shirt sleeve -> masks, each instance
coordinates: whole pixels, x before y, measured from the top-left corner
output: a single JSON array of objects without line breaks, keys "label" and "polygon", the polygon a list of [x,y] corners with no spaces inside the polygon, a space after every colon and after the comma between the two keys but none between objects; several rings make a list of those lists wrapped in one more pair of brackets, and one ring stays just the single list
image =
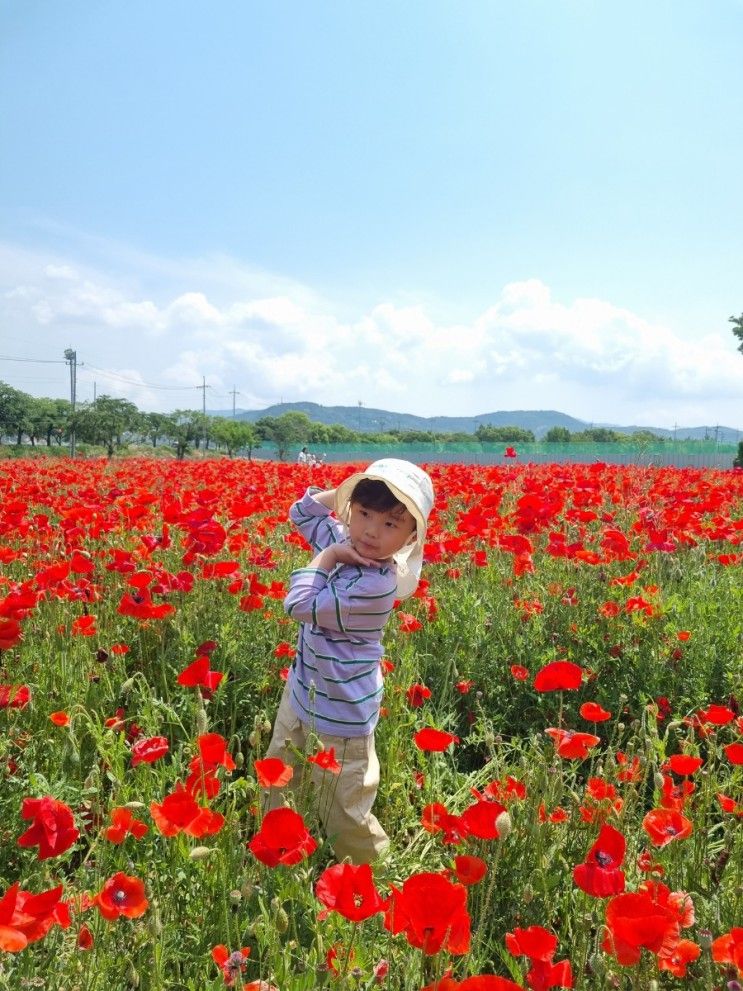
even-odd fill
[{"label": "shirt sleeve", "polygon": [[302,498],[292,505],[289,512],[289,517],[291,521],[315,551],[320,551],[333,544],[341,542],[346,538],[346,531],[342,524],[332,516],[330,510],[312,497],[312,493],[322,491],[317,488],[309,487]]},{"label": "shirt sleeve", "polygon": [[306,568],[295,570],[290,577],[289,591],[284,601],[285,610],[291,618],[327,630],[366,637],[380,637],[394,605],[397,584],[395,571],[392,567],[368,568],[347,565],[338,567],[329,573],[322,569]]}]

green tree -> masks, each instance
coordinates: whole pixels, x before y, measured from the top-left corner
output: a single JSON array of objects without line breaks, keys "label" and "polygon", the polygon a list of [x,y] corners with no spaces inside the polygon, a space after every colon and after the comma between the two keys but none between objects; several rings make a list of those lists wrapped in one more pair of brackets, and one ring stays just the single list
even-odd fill
[{"label": "green tree", "polygon": [[153,448],[157,446],[158,439],[162,437],[167,437],[170,424],[170,420],[167,414],[155,412],[143,413],[141,430],[143,435],[151,441]]},{"label": "green tree", "polygon": [[0,382],[0,435],[7,434],[15,434],[17,446],[21,444],[23,435],[30,428],[29,419],[33,400],[31,396],[13,388],[4,382]]},{"label": "green tree", "polygon": [[482,443],[531,443],[535,441],[535,436],[531,430],[509,425],[503,426],[496,426],[480,424],[475,432],[475,438]]},{"label": "green tree", "polygon": [[230,457],[243,448],[248,450],[248,456],[252,457],[252,451],[260,442],[257,432],[251,423],[222,417],[213,417],[211,425],[211,436],[218,446],[225,449]]},{"label": "green tree", "polygon": [[295,445],[304,445],[309,443],[312,432],[313,423],[305,413],[298,411],[290,411],[276,418],[272,417],[263,417],[256,422],[256,429],[260,438],[275,445],[278,459],[283,460],[290,446]]},{"label": "green tree", "polygon": [[136,406],[128,400],[101,395],[92,403],[81,406],[73,415],[74,429],[78,438],[89,443],[105,445],[108,457],[112,457],[115,450],[123,447],[123,434],[136,428],[140,414]]},{"label": "green tree", "polygon": [[202,427],[202,414],[193,410],[177,410],[167,416],[167,422],[164,429],[164,434],[173,444],[176,450],[176,455],[179,460],[183,459],[198,436],[198,432]]},{"label": "green tree", "polygon": [[601,427],[597,427],[574,433],[571,439],[577,443],[619,443],[622,439],[622,434],[607,428]]},{"label": "green tree", "polygon": [[738,338],[739,342],[738,350],[743,354],[743,313],[738,317],[731,316],[728,321],[733,324],[733,334]]},{"label": "green tree", "polygon": [[563,426],[556,426],[551,428],[547,432],[544,437],[545,442],[550,443],[570,443],[572,438],[571,430]]}]

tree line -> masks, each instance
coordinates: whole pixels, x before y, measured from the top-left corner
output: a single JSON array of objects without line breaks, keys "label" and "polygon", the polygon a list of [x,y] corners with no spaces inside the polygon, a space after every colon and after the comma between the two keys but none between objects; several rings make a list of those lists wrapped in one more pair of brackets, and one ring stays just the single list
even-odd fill
[{"label": "tree line", "polygon": [[[393,429],[378,433],[356,431],[344,425],[318,423],[299,411],[289,411],[278,417],[263,417],[252,423],[243,420],[206,415],[201,411],[182,409],[167,414],[141,411],[129,400],[102,395],[92,402],[77,405],[74,411],[68,400],[32,397],[0,381],[0,437],[10,438],[16,444],[64,446],[74,433],[75,441],[103,447],[110,457],[134,440],[155,447],[166,443],[180,459],[193,450],[218,450],[232,456],[240,451],[251,457],[254,450],[270,446],[281,460],[296,446],[310,445],[316,450],[339,444],[360,444],[393,447],[404,444],[498,444],[535,443],[534,431],[516,426],[496,426],[480,424],[474,433]],[[543,438],[548,443],[656,443],[662,439],[648,430],[625,434],[606,428],[593,428],[573,433],[565,427],[553,427]]]}]

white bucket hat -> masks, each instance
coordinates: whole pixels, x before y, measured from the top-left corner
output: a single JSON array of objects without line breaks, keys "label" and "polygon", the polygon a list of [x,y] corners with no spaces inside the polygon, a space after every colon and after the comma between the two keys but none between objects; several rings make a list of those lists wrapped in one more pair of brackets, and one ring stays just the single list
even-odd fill
[{"label": "white bucket hat", "polygon": [[433,506],[434,498],[433,486],[429,475],[415,464],[401,459],[387,458],[372,462],[365,471],[353,474],[340,484],[335,493],[335,512],[339,519],[347,525],[350,520],[350,499],[355,486],[364,479],[383,481],[393,494],[408,510],[416,521],[416,541],[401,548],[394,556],[398,573],[398,597],[403,600],[415,592],[421,572],[428,517]]}]

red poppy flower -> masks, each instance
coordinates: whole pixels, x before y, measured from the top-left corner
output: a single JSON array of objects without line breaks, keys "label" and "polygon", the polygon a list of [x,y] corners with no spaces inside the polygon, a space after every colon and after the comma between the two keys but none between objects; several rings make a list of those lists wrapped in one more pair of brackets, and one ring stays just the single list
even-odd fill
[{"label": "red poppy flower", "polygon": [[24,820],[33,820],[32,824],[17,840],[18,846],[25,847],[39,846],[38,859],[42,860],[61,855],[74,844],[79,835],[79,831],[75,825],[72,810],[65,804],[49,796],[38,799],[29,798],[23,799],[21,815]]},{"label": "red poppy flower", "polygon": [[393,885],[384,922],[384,927],[394,934],[404,932],[407,942],[430,956],[444,949],[451,954],[466,954],[470,947],[470,919],[466,906],[466,890],[462,885],[452,883],[439,874],[424,872],[410,876],[398,891]]},{"label": "red poppy flower", "polygon": [[7,708],[21,709],[29,704],[31,697],[31,692],[28,685],[20,685],[0,684],[0,709]]},{"label": "red poppy flower", "polygon": [[385,910],[385,902],[381,897],[375,886],[371,869],[367,863],[357,866],[349,864],[338,864],[324,869],[317,882],[315,892],[318,899],[329,911],[336,911],[351,922],[359,922]]},{"label": "red poppy flower", "polygon": [[70,724],[71,720],[69,715],[65,712],[60,710],[50,714],[49,719],[55,726],[64,727]]},{"label": "red poppy flower", "polygon": [[443,752],[453,743],[458,743],[460,739],[456,736],[447,732],[428,727],[418,731],[414,735],[413,739],[416,746],[419,749],[426,752]]},{"label": "red poppy flower", "polygon": [[643,947],[656,955],[663,946],[678,938],[679,926],[675,913],[670,909],[655,902],[651,896],[645,893],[624,893],[616,896],[609,901],[606,912],[606,934],[601,948],[615,957],[622,966],[630,966],[639,963]]},{"label": "red poppy flower", "polygon": [[489,871],[486,862],[479,857],[472,855],[459,855],[454,858],[456,879],[467,888],[479,883]]},{"label": "red poppy flower", "polygon": [[500,816],[507,812],[504,806],[497,801],[486,800],[477,801],[465,809],[460,818],[465,833],[480,839],[495,839],[500,836],[499,825]]},{"label": "red poppy flower", "polygon": [[506,949],[514,956],[526,956],[533,960],[548,961],[552,959],[556,951],[558,943],[557,937],[539,925],[533,925],[525,929],[517,928],[512,932],[507,932],[505,938]]},{"label": "red poppy flower", "polygon": [[403,612],[398,613],[399,623],[399,629],[401,633],[411,633],[420,630],[422,627],[422,623],[418,618],[411,614]]},{"label": "red poppy flower", "polygon": [[722,935],[713,941],[711,948],[713,960],[718,963],[728,964],[736,968],[739,977],[743,977],[743,927],[734,927],[727,933]]},{"label": "red poppy flower", "polygon": [[153,763],[165,756],[169,750],[168,740],[162,736],[140,739],[132,746],[131,753],[131,765],[134,767],[142,763]]},{"label": "red poppy flower", "polygon": [[578,665],[568,661],[554,661],[541,668],[534,680],[534,687],[537,691],[544,692],[567,690],[575,690],[581,687],[583,671]]},{"label": "red poppy flower", "polygon": [[122,844],[130,833],[136,839],[142,838],[148,831],[148,826],[143,822],[135,818],[130,810],[124,807],[119,807],[112,810],[110,815],[111,819],[111,825],[105,828],[103,832],[106,839],[115,844]]},{"label": "red poppy flower", "polygon": [[[510,980],[496,975],[479,975],[467,978],[458,984],[453,984],[452,987],[459,991],[522,991],[521,986]],[[448,988],[442,985],[441,991],[449,991]],[[434,986],[435,991],[439,991],[435,984]]]},{"label": "red poppy flower", "polygon": [[230,952],[224,944],[219,944],[212,948],[211,955],[213,960],[221,969],[225,985],[232,988],[240,976],[246,969],[246,961],[250,954],[250,949],[244,947],[239,950]]},{"label": "red poppy flower", "polygon": [[14,619],[0,619],[0,651],[5,650],[9,650],[18,645],[22,639],[22,631],[20,623]]},{"label": "red poppy flower", "polygon": [[518,681],[523,681],[527,680],[529,676],[529,672],[527,668],[521,665],[515,664],[510,666],[510,672],[513,678]]},{"label": "red poppy flower", "polygon": [[604,823],[598,837],[588,852],[585,861],[574,868],[573,877],[577,886],[590,895],[601,898],[623,893],[625,886],[625,876],[621,868],[625,856],[626,844],[624,836],[612,826]]},{"label": "red poppy flower", "polygon": [[654,846],[661,848],[673,841],[684,839],[691,835],[693,827],[692,822],[684,817],[678,810],[661,808],[652,810],[644,817],[642,825]]},{"label": "red poppy flower", "polygon": [[590,734],[556,728],[547,728],[544,732],[553,738],[558,755],[566,759],[585,759],[589,754],[589,749],[600,742],[600,737]]},{"label": "red poppy flower", "polygon": [[343,766],[337,760],[335,756],[335,748],[332,747],[327,750],[321,747],[317,753],[307,757],[308,762],[315,765],[323,770],[328,771],[334,774],[339,774]]},{"label": "red poppy flower", "polygon": [[595,702],[587,702],[582,704],[579,711],[582,718],[590,722],[602,722],[610,719],[612,715],[609,711],[605,710],[601,705]]},{"label": "red poppy flower", "polygon": [[733,765],[743,765],[743,743],[736,743],[738,742],[727,745],[723,748],[727,758]]},{"label": "red poppy flower", "polygon": [[201,687],[212,693],[217,688],[224,676],[223,672],[210,669],[210,658],[205,655],[197,658],[178,675],[177,684],[188,687]]},{"label": "red poppy flower", "polygon": [[733,721],[735,717],[734,711],[726,706],[711,704],[705,709],[699,710],[698,715],[700,719],[704,722],[712,723],[714,725],[725,725]]},{"label": "red poppy flower", "polygon": [[139,918],[147,910],[149,903],[145,895],[145,888],[143,882],[138,878],[118,872],[105,882],[101,891],[93,897],[93,903],[105,919],[113,921],[123,915],[128,918]]},{"label": "red poppy flower", "polygon": [[197,742],[201,764],[206,767],[213,768],[220,766],[230,772],[236,769],[235,760],[227,750],[225,738],[217,733],[207,733],[199,735]]},{"label": "red poppy flower", "polygon": [[84,951],[88,951],[92,949],[94,945],[94,938],[92,932],[84,922],[80,927],[77,938],[76,943],[77,948]]},{"label": "red poppy flower", "polygon": [[178,782],[174,791],[165,797],[162,803],[151,802],[150,811],[157,828],[162,835],[170,837],[182,832],[197,838],[215,834],[224,826],[224,816],[198,804],[191,792]]},{"label": "red poppy flower", "polygon": [[259,830],[249,842],[248,847],[256,858],[269,867],[274,867],[280,864],[291,865],[298,863],[313,853],[317,847],[317,843],[308,831],[300,814],[289,808],[279,808],[270,811],[266,814]]},{"label": "red poppy flower", "polygon": [[682,939],[661,948],[658,954],[658,967],[660,971],[667,971],[677,977],[681,978],[686,976],[688,964],[698,959],[701,954],[701,947],[690,940]]},{"label": "red poppy flower", "polygon": [[417,708],[422,707],[426,699],[431,697],[431,690],[422,684],[412,684],[407,690],[406,695],[409,705],[413,708]]},{"label": "red poppy flower", "polygon": [[57,924],[66,929],[70,924],[70,916],[68,904],[60,900],[63,889],[62,885],[35,895],[21,889],[17,881],[8,888],[0,900],[0,950],[7,952],[19,952],[29,944],[42,939],[53,925]]},{"label": "red poppy flower", "polygon": [[689,775],[693,774],[701,767],[704,762],[702,758],[690,755],[682,754],[676,754],[671,756],[663,767],[664,770],[668,769],[680,775]]},{"label": "red poppy flower", "polygon": [[293,776],[293,768],[285,763],[279,758],[266,758],[253,761],[259,785],[264,788],[274,787],[279,788],[283,787],[289,783]]},{"label": "red poppy flower", "polygon": [[421,824],[424,829],[431,833],[443,833],[442,837],[444,844],[451,845],[460,843],[466,834],[466,829],[460,817],[449,813],[444,805],[440,803],[431,803],[422,810]]}]

